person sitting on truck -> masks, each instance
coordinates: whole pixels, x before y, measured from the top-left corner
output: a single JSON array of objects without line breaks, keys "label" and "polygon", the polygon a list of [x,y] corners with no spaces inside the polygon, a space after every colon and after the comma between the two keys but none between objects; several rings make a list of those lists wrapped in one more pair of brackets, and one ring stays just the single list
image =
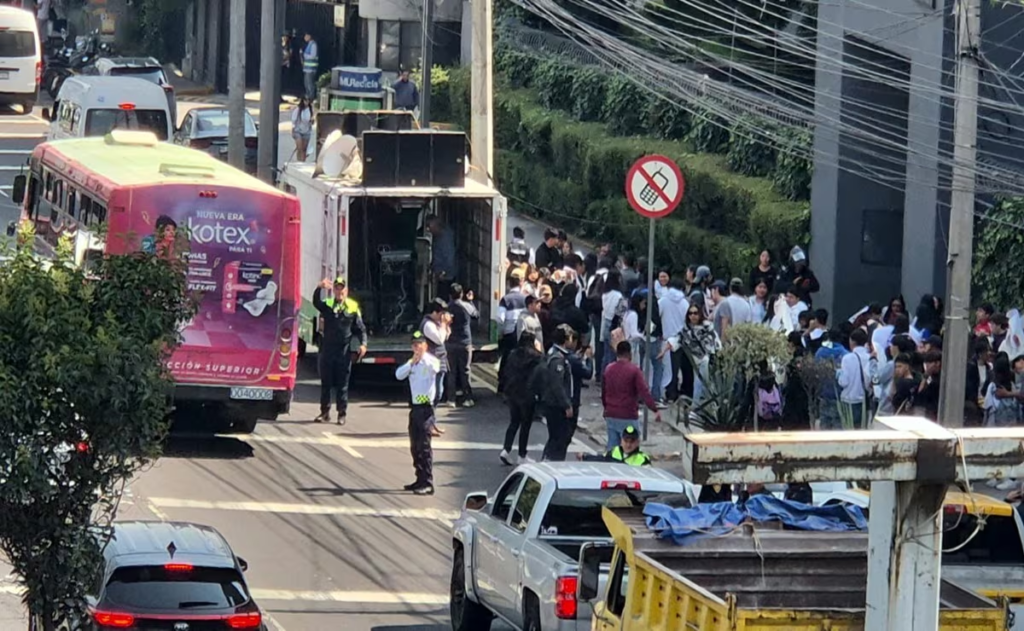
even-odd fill
[{"label": "person sitting on truck", "polygon": [[[317,423],[330,421],[331,391],[336,390],[336,402],[339,426],[345,424],[347,416],[349,377],[351,372],[352,359],[350,348],[353,335],[359,339],[357,362],[367,353],[367,334],[358,301],[348,296],[347,280],[339,275],[333,282],[329,279],[324,279],[314,293],[313,302],[323,321],[319,354],[319,370],[321,381],[320,415],[313,420]],[[333,288],[333,297],[322,299],[321,292]]]},{"label": "person sitting on truck", "polygon": [[632,424],[623,429],[619,445],[602,455],[581,455],[580,459],[586,461],[618,462],[633,466],[651,466],[653,462],[649,455],[640,449],[640,434],[636,426]]},{"label": "person sitting on truck", "polygon": [[428,352],[427,339],[421,331],[415,331],[411,343],[413,355],[411,359],[397,368],[395,375],[398,380],[408,380],[410,392],[409,432],[416,479],[412,484],[405,485],[404,489],[419,495],[433,495],[431,428],[435,426],[435,412],[433,404],[436,395],[437,379],[441,366],[439,360]]}]

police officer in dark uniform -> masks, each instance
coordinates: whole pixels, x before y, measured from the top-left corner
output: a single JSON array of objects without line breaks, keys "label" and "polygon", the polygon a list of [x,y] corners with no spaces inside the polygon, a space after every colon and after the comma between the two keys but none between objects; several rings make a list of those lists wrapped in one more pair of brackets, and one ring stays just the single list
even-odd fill
[{"label": "police officer in dark uniform", "polygon": [[[336,401],[339,425],[345,425],[347,413],[349,379],[352,365],[351,346],[353,335],[357,336],[359,341],[357,361],[361,360],[367,352],[367,335],[358,301],[349,297],[346,280],[339,275],[333,282],[325,278],[314,293],[313,303],[324,321],[319,352],[319,370],[321,381],[321,412],[313,422],[330,422],[331,390],[336,390]],[[325,300],[321,298],[321,291],[333,288],[333,296]]]}]

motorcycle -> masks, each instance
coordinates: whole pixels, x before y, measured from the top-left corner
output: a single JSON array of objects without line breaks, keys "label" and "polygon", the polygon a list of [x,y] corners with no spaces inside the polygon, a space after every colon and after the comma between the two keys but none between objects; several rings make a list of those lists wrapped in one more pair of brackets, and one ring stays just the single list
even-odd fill
[{"label": "motorcycle", "polygon": [[77,38],[73,48],[66,46],[49,60],[42,82],[51,98],[56,99],[62,85],[67,78],[81,73],[84,69],[93,64],[99,57],[112,55],[113,51],[111,46],[107,43],[99,41],[99,31],[95,30],[87,36]]}]

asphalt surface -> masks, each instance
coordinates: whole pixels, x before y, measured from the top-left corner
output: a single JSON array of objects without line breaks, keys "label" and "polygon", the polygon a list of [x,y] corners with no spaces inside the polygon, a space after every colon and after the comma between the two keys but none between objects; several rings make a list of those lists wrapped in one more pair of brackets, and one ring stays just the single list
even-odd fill
[{"label": "asphalt surface", "polygon": [[[209,436],[198,432],[178,433],[170,439],[164,457],[132,482],[118,518],[196,521],[217,527],[249,565],[248,578],[255,598],[271,616],[271,628],[280,631],[322,631],[326,629],[389,631],[437,631],[450,628],[447,609],[451,560],[451,525],[467,492],[482,490],[493,492],[510,470],[497,459],[507,420],[506,408],[486,389],[480,386],[475,409],[440,409],[438,420],[447,433],[434,444],[435,496],[418,497],[401,489],[414,478],[407,436],[406,392],[387,375],[382,379],[354,381],[349,421],[344,427],[311,423],[318,410],[319,386],[312,354],[303,363],[291,415],[259,426],[252,436]],[[9,198],[13,179],[48,129],[38,107],[29,117],[12,110],[0,114],[0,226],[18,217],[18,210]],[[540,243],[543,227],[516,217],[508,224],[524,226],[530,245]],[[533,425],[531,453],[538,454],[547,434],[542,424]],[[287,125],[281,125],[282,159],[294,150]],[[0,584],[0,595],[12,601],[11,583]],[[179,120],[188,109],[204,103],[179,102]],[[20,627],[11,617],[3,620],[4,629]],[[9,568],[0,563],[0,580]],[[495,631],[508,629],[496,622]],[[17,608],[8,601],[7,611]]]}]

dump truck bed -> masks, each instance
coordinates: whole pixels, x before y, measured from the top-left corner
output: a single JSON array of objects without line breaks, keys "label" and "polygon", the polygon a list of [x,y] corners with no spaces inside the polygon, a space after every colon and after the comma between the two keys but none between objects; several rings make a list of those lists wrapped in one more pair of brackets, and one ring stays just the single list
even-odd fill
[{"label": "dump truck bed", "polygon": [[[641,509],[605,509],[605,520],[619,548],[625,551],[630,573],[621,629],[712,631],[858,631],[864,629],[868,535],[863,532],[813,532],[784,530],[775,525],[747,524],[729,534],[703,538],[681,545],[659,539],[648,529]],[[1007,618],[1005,607],[944,580],[940,592],[940,628],[946,631],[1004,631]]]}]

